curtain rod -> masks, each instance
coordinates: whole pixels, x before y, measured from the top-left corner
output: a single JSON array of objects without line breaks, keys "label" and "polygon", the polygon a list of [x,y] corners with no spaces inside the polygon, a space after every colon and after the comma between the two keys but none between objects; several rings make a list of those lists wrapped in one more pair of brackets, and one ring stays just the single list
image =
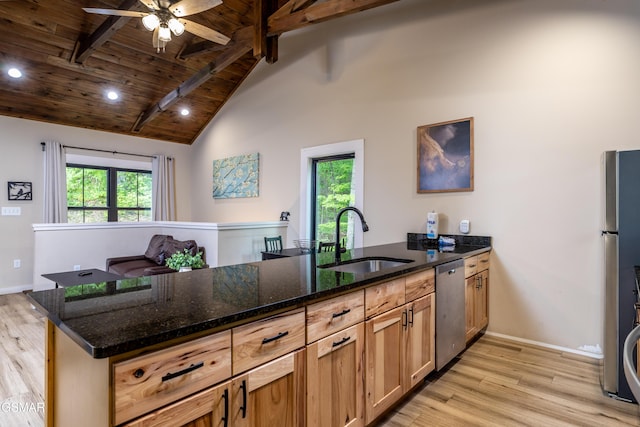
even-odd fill
[{"label": "curtain rod", "polygon": [[[79,147],[75,146],[63,145],[64,148],[69,148],[90,151],[102,152],[106,153],[126,155],[133,156],[151,158],[157,157],[153,155],[148,155],[132,153],[122,152],[117,151],[113,150],[108,150],[89,148]],[[41,141],[42,148],[44,152],[45,143]],[[173,160],[172,157],[166,157],[170,160]]]}]

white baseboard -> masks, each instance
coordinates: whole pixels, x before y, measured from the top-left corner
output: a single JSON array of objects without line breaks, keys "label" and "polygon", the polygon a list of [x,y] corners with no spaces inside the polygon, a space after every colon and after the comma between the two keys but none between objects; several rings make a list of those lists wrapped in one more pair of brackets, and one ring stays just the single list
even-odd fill
[{"label": "white baseboard", "polygon": [[534,345],[542,347],[574,354],[590,357],[596,359],[603,359],[603,355],[600,353],[595,353],[569,348],[531,340],[521,338],[498,333],[487,331],[484,333],[489,336],[493,336],[527,344]]},{"label": "white baseboard", "polygon": [[4,288],[0,288],[0,295],[4,295],[9,294],[18,293],[26,291],[32,291],[33,289],[33,285],[21,285],[23,286],[8,287]]}]

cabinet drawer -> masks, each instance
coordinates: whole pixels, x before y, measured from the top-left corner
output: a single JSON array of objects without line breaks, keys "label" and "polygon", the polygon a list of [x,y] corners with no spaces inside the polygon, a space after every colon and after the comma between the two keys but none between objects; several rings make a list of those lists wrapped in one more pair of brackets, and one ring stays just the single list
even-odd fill
[{"label": "cabinet drawer", "polygon": [[405,300],[408,302],[431,293],[435,291],[435,269],[429,269],[406,277],[405,292]]},{"label": "cabinet drawer", "polygon": [[172,347],[113,364],[114,416],[115,424],[120,424],[226,379],[231,376],[231,334],[229,330],[220,333],[188,342]]},{"label": "cabinet drawer", "polygon": [[233,375],[240,373],[281,356],[305,345],[305,312],[303,308],[240,326],[232,329],[232,336],[233,344],[232,348],[233,368]]},{"label": "cabinet drawer", "polygon": [[481,271],[489,269],[490,263],[490,252],[485,252],[477,256],[478,260],[477,265],[478,263],[478,272]]},{"label": "cabinet drawer", "polygon": [[306,320],[307,330],[307,344],[318,340],[364,320],[364,291],[358,291],[307,306]]},{"label": "cabinet drawer", "polygon": [[405,278],[402,278],[370,287],[365,290],[365,316],[368,318],[395,308],[405,303]]},{"label": "cabinet drawer", "polygon": [[477,273],[478,271],[478,256],[473,256],[464,259],[465,274],[465,278],[469,277]]}]

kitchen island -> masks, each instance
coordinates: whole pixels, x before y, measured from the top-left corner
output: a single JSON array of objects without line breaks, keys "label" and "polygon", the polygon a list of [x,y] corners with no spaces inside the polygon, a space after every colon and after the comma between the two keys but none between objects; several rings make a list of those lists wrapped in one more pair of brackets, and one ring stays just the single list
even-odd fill
[{"label": "kitchen island", "polygon": [[[341,255],[341,262],[359,258],[384,257],[405,260],[402,265],[372,273],[337,272],[321,267],[332,264],[334,253],[322,253],[180,273],[34,292],[30,298],[47,317],[46,384],[47,425],[119,425],[145,418],[135,418],[161,407],[169,408],[177,397],[196,397],[202,389],[214,400],[217,387],[207,388],[227,381],[243,383],[239,378],[261,366],[276,363],[270,370],[293,371],[289,386],[298,396],[293,413],[305,414],[304,380],[305,345],[313,344],[309,337],[310,307],[347,298],[382,284],[398,283],[399,278],[413,277],[451,260],[474,256],[490,250],[490,240],[481,240],[457,246],[453,253],[427,249],[417,241],[353,249]],[[169,363],[168,373],[158,383],[159,396],[149,400],[145,382],[164,363]],[[262,339],[261,353],[252,347],[251,337],[259,331],[267,331],[270,337]],[[305,425],[304,414],[284,424]],[[188,381],[187,389],[170,385]],[[131,378],[139,378],[142,384],[131,384]],[[186,403],[199,408],[200,400]],[[235,393],[224,401],[235,401]],[[351,301],[355,308],[365,304]],[[176,388],[182,388],[179,394],[173,394]],[[243,425],[240,421],[227,425]]]}]

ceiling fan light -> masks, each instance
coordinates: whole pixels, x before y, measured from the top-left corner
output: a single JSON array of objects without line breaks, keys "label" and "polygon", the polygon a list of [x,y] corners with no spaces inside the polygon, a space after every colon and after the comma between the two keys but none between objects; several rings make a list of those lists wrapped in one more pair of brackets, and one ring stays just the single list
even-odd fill
[{"label": "ceiling fan light", "polygon": [[148,14],[142,18],[142,22],[144,26],[147,30],[152,31],[156,29],[160,24],[160,21],[158,17],[154,14]]},{"label": "ceiling fan light", "polygon": [[159,41],[167,42],[171,40],[171,31],[168,26],[162,25],[159,27],[159,31],[158,36]]},{"label": "ceiling fan light", "polygon": [[183,34],[185,27],[178,19],[172,18],[168,21],[168,26],[175,36],[179,36]]}]

